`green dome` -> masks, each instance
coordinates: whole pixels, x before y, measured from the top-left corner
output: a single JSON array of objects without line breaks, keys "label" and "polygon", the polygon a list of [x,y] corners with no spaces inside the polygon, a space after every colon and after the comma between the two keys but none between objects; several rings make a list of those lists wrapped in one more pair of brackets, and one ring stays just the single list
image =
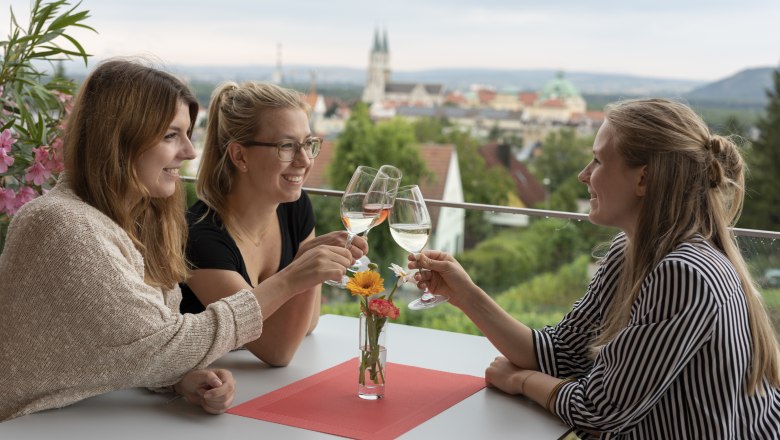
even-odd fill
[{"label": "green dome", "polygon": [[563,72],[559,72],[554,80],[547,83],[542,90],[540,98],[543,100],[552,99],[560,99],[580,96],[579,92],[573,84],[568,80],[564,78]]}]

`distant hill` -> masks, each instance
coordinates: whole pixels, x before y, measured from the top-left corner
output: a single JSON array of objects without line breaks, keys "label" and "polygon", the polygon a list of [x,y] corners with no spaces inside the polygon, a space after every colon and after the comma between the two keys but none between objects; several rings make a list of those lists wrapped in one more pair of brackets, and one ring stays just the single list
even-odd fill
[{"label": "distant hill", "polygon": [[[394,81],[403,82],[415,81],[444,83],[449,89],[465,90],[472,84],[484,84],[493,86],[498,89],[519,90],[541,90],[546,83],[555,78],[559,71],[551,69],[529,70],[462,69],[437,69],[432,70],[405,72],[393,72],[392,77]],[[704,83],[702,81],[645,77],[631,75],[598,73],[571,71],[564,71],[565,78],[572,82],[582,94],[606,94],[619,93],[631,95],[654,94],[679,94],[687,92]]]},{"label": "distant hill", "polygon": [[[444,84],[448,90],[466,90],[473,84],[491,85],[499,90],[540,90],[548,82],[556,77],[558,70],[551,69],[517,70],[458,68],[447,68],[413,71],[393,71],[391,75],[393,82],[416,82]],[[680,95],[703,85],[703,81],[646,77],[630,75],[564,71],[565,75],[582,93],[593,94],[658,95],[663,94]],[[216,83],[227,80],[271,80],[275,67],[270,65],[203,66],[185,65],[172,65],[165,67],[191,80]],[[310,82],[312,72],[316,73],[317,84],[361,87],[366,83],[366,69],[335,66],[287,65],[284,69],[284,82],[290,84],[306,84]],[[67,67],[68,72],[84,74],[84,66],[75,65]]]},{"label": "distant hill", "polygon": [[776,70],[775,66],[746,69],[726,78],[697,88],[684,95],[690,102],[709,102],[724,101],[747,104],[754,103],[763,107],[767,104],[766,90],[773,88],[772,79],[772,73]]},{"label": "distant hill", "polygon": [[[742,103],[751,107],[756,106],[763,107],[766,103],[765,89],[771,87],[771,74],[773,66],[747,69],[721,80],[711,83],[695,80],[646,77],[633,75],[564,71],[565,76],[585,95],[605,95],[621,97],[640,96],[681,96],[691,101]],[[480,68],[447,68],[412,71],[392,71],[391,76],[393,82],[416,82],[444,84],[448,90],[466,90],[473,84],[489,85],[501,90],[539,90],[559,72],[553,69],[511,70]],[[284,83],[302,85],[310,84],[311,72],[316,73],[317,85],[361,88],[366,83],[366,69],[336,66],[288,65],[284,67]],[[165,67],[193,81],[215,83],[227,80],[241,81],[249,79],[270,81],[276,67],[269,65],[203,66],[187,65],[171,65]],[[84,65],[73,62],[67,66],[66,70],[77,75],[85,73]]]},{"label": "distant hill", "polygon": [[[558,70],[513,70],[452,68],[411,71],[393,71],[391,75],[393,82],[415,82],[444,84],[448,90],[467,90],[472,84],[481,84],[495,87],[500,90],[540,90],[548,82],[556,77]],[[632,95],[651,94],[682,94],[702,85],[702,81],[679,79],[664,79],[626,75],[566,71],[565,75],[582,93],[595,94],[623,93]],[[365,83],[367,74],[365,69],[331,66],[292,65],[284,67],[285,83],[307,84],[313,71],[316,75],[318,84],[352,85],[361,88]],[[270,80],[275,66],[258,65],[251,66],[172,66],[173,69],[195,80],[214,81],[254,79],[261,80]]]}]

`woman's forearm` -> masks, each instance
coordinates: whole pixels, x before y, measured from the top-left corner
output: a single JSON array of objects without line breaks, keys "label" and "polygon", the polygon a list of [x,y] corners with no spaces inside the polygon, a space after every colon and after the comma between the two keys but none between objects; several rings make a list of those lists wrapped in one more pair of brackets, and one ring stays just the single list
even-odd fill
[{"label": "woman's forearm", "polygon": [[533,332],[529,327],[518,321],[499,306],[490,296],[474,284],[463,287],[474,290],[460,305],[461,310],[465,313],[502,354],[514,364],[522,368],[535,370],[539,368],[533,348]]}]

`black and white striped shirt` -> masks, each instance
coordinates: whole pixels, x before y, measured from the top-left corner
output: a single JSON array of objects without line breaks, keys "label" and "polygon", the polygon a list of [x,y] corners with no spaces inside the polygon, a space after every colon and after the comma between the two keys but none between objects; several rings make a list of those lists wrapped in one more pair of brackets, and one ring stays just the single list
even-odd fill
[{"label": "black and white striped shirt", "polygon": [[752,350],[745,296],[736,271],[726,257],[703,239],[684,243],[664,258],[643,282],[642,289],[632,308],[629,324],[602,351],[594,360],[588,357],[588,347],[598,330],[605,307],[614,292],[626,242],[622,233],[615,240],[584,296],[556,326],[533,332],[536,354],[542,372],[558,377],[577,377],[577,381],[562,385],[556,400],[555,412],[583,438],[588,438],[586,430],[602,432],[601,439],[780,439],[780,390],[770,387],[765,396],[748,395],[744,392]]}]

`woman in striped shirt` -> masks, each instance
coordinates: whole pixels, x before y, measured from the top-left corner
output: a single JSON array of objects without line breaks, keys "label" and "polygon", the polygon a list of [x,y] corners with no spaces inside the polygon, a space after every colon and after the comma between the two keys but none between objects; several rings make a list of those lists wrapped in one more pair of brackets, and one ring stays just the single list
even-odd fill
[{"label": "woman in striped shirt", "polygon": [[703,121],[688,106],[661,98],[614,103],[605,109],[605,120],[593,144],[593,159],[580,174],[580,181],[589,187],[592,223],[621,228],[586,293],[557,325],[536,331],[515,320],[474,284],[456,260],[444,253],[429,250],[417,261],[410,255],[410,267],[431,269],[419,278],[419,286],[449,295],[451,302],[469,316],[505,357],[498,357],[485,372],[488,383],[506,392],[528,396],[574,427],[581,437],[599,436],[604,439],[708,438],[780,439],[780,350],[768,316],[729,228],[737,219],[744,199],[744,163],[733,141],[710,133]]}]

